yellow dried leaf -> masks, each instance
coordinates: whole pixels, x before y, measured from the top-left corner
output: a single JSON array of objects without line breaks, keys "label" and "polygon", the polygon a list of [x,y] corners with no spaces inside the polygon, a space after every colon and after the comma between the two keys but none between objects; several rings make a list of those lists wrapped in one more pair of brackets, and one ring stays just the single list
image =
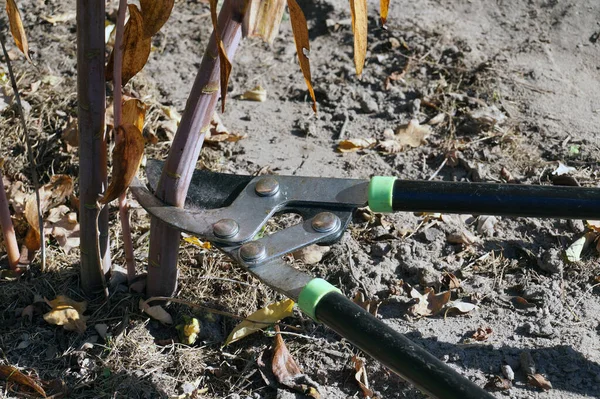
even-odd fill
[{"label": "yellow dried leaf", "polygon": [[241,100],[245,100],[262,102],[266,101],[267,97],[267,93],[266,90],[261,86],[259,85],[254,87],[254,88],[243,93],[240,97]]},{"label": "yellow dried leaf", "polygon": [[241,339],[253,333],[269,326],[284,318],[292,315],[293,311],[294,301],[290,299],[287,299],[282,301],[271,304],[253,313],[234,328],[227,338],[224,345],[228,345]]},{"label": "yellow dried leaf", "polygon": [[588,228],[596,232],[600,232],[600,220],[586,220],[586,224]]},{"label": "yellow dried leaf", "polygon": [[[125,26],[123,40],[122,85],[124,85],[143,68],[147,61],[151,50],[151,37],[145,37],[144,28],[144,20],[137,6],[129,3],[128,8],[130,16]],[[106,70],[106,81],[112,80],[114,63],[114,48],[110,55]]]},{"label": "yellow dried leaf", "polygon": [[310,48],[308,30],[306,19],[304,14],[296,0],[287,0],[294,39],[300,66],[313,103],[312,108],[315,113],[317,112],[315,94],[312,86],[311,79],[310,65],[309,58]]},{"label": "yellow dried leaf", "polygon": [[354,32],[354,62],[357,75],[361,76],[366,56],[367,46],[368,23],[367,12],[367,0],[350,0],[353,34]]},{"label": "yellow dried leaf", "polygon": [[174,0],[140,0],[141,12],[143,17],[144,33],[145,37],[149,38],[158,32],[167,21],[171,13],[174,4]]},{"label": "yellow dried leaf", "polygon": [[227,92],[228,82],[232,67],[231,63],[229,60],[222,41],[220,35],[217,23],[217,0],[209,0],[210,4],[210,10],[213,27],[213,29],[215,36],[220,64],[220,80],[222,112],[224,112]]},{"label": "yellow dried leaf", "polygon": [[380,0],[380,17],[381,23],[384,27],[386,25],[388,12],[390,0]]},{"label": "yellow dried leaf", "polygon": [[184,323],[175,327],[179,332],[180,340],[184,343],[188,345],[194,344],[197,338],[200,331],[200,325],[198,319],[184,316]]},{"label": "yellow dried leaf", "polygon": [[112,156],[113,164],[111,182],[100,202],[105,204],[119,197],[127,189],[137,172],[141,162],[144,150],[144,139],[141,133],[137,127],[131,124],[119,126],[118,131],[121,138],[114,148]]},{"label": "yellow dried leaf", "polygon": [[140,100],[135,98],[131,98],[124,101],[122,107],[122,125],[131,124],[137,127],[140,132],[144,131],[143,130],[145,118],[146,108],[145,104]]},{"label": "yellow dried leaf", "polygon": [[60,14],[52,15],[41,16],[40,18],[49,23],[54,25],[58,23],[67,22],[76,18],[76,12],[74,11],[70,11],[65,13]]},{"label": "yellow dried leaf", "polygon": [[17,384],[27,386],[32,389],[46,399],[47,395],[43,388],[36,383],[32,378],[27,376],[20,371],[16,368],[12,366],[0,365],[0,377],[7,381],[17,383]]},{"label": "yellow dried leaf", "polygon": [[211,243],[207,241],[205,242],[200,241],[197,237],[193,236],[188,236],[190,237],[184,237],[183,239],[184,241],[196,246],[201,247],[199,248],[210,249],[211,247]]},{"label": "yellow dried leaf", "polygon": [[16,45],[23,53],[28,61],[32,63],[29,53],[28,43],[24,28],[22,22],[21,16],[15,0],[6,0],[6,9],[9,21],[10,29]]},{"label": "yellow dried leaf", "polygon": [[78,302],[73,300],[66,296],[60,295],[51,301],[45,300],[48,305],[53,309],[50,312],[46,313],[43,317],[45,321],[51,324],[63,326],[64,329],[70,331],[75,331],[81,334],[85,332],[86,328],[86,322],[88,317],[83,315],[87,307],[87,302]]},{"label": "yellow dried leaf", "polygon": [[286,0],[250,0],[248,3],[242,27],[244,37],[253,36],[260,37],[271,45],[278,33],[286,3]]},{"label": "yellow dried leaf", "polygon": [[376,140],[373,138],[355,138],[357,139],[342,140],[338,145],[338,151],[343,152],[353,152],[365,149],[372,148],[376,144]]}]

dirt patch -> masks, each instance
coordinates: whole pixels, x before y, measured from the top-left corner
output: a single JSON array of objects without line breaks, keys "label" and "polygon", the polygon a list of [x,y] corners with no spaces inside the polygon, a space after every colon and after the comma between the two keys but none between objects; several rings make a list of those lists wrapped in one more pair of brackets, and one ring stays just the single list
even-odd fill
[{"label": "dirt patch", "polygon": [[[231,131],[248,136],[237,143],[205,147],[199,166],[226,172],[367,178],[374,175],[393,175],[405,179],[551,184],[558,161],[576,168],[571,174],[584,186],[596,186],[599,179],[600,123],[598,41],[600,5],[593,1],[436,1],[392,3],[387,31],[380,28],[374,6],[369,15],[369,51],[363,77],[356,77],[352,60],[352,35],[346,1],[301,2],[311,29],[311,61],[319,111],[314,116],[297,63],[290,26],[286,23],[272,47],[255,40],[244,40],[235,59],[227,109],[221,120]],[[598,252],[590,250],[576,263],[565,262],[564,252],[586,229],[581,221],[499,218],[493,223],[476,216],[448,218],[401,213],[384,216],[357,214],[349,230],[316,265],[307,266],[315,276],[326,278],[351,298],[360,290],[370,299],[380,301],[379,317],[482,386],[509,364],[516,375],[511,389],[496,397],[584,398],[600,396],[600,313]],[[282,387],[269,387],[261,377],[256,359],[274,340],[267,334],[258,334],[221,349],[221,344],[238,320],[178,304],[168,307],[178,325],[187,314],[201,320],[200,342],[192,346],[177,343],[177,330],[147,319],[137,308],[138,296],[116,290],[107,303],[89,303],[89,329],[81,337],[46,324],[38,313],[30,322],[20,315],[38,294],[52,299],[57,293],[84,300],[78,286],[76,254],[67,256],[51,241],[50,272],[41,274],[35,265],[21,280],[0,282],[0,346],[4,363],[16,365],[44,380],[63,379],[74,397],[171,397],[199,387],[202,397],[257,398],[296,397]],[[76,112],[74,18],[54,25],[41,21],[39,16],[65,13],[74,9],[74,2],[20,1],[38,70],[16,61],[24,99],[30,106],[28,117],[36,142],[36,157],[43,182],[57,172],[77,176],[77,157],[59,138]],[[205,3],[177,2],[171,20],[153,42],[155,49],[145,70],[131,82],[131,91],[150,105],[147,127],[161,140],[146,149],[149,157],[165,158],[170,134],[162,106],[182,111],[211,28]],[[281,297],[232,264],[221,253],[187,244],[181,249],[179,298],[243,316]],[[343,398],[363,395],[354,379],[352,356],[361,353],[337,335],[299,314],[286,321],[285,342],[303,371],[321,386],[322,397]],[[444,289],[448,273],[461,281],[453,296],[477,303],[478,309],[467,314],[416,318],[409,315],[410,297],[404,287]],[[414,119],[432,130],[425,144],[390,154],[377,147],[350,153],[336,152],[340,140],[362,138],[385,140],[392,131]],[[2,111],[4,175],[10,182],[22,181],[30,189],[26,158],[13,106]],[[424,396],[368,357],[365,366],[372,389],[385,398],[420,398]],[[133,209],[136,258],[141,272],[146,261],[149,222],[143,210]],[[528,384],[519,358],[525,350],[530,352],[537,369],[554,387],[544,394]],[[239,95],[259,84],[267,90],[268,101],[261,103],[239,100]],[[116,222],[110,232],[115,265],[125,264]],[[478,328],[493,330],[483,342],[472,338]],[[93,326],[105,323],[110,338],[102,339]],[[15,391],[7,385],[3,393],[11,398]],[[37,92],[30,88],[40,80]]]}]

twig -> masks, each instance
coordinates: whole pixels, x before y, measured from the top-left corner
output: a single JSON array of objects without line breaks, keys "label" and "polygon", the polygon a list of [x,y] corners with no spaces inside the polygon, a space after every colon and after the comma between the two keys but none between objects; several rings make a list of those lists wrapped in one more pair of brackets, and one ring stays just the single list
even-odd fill
[{"label": "twig", "polygon": [[[45,241],[44,234],[43,217],[41,209],[40,191],[39,179],[37,173],[37,166],[33,154],[30,134],[27,128],[19,92],[8,53],[6,49],[5,41],[4,28],[0,33],[0,41],[7,66],[11,83],[16,101],[21,124],[26,140],[27,151],[29,163],[29,167],[32,178],[35,191],[36,201],[38,216],[38,221],[40,236],[41,248],[41,257],[42,271],[46,271],[46,262]],[[2,29],[6,25],[2,22]]]},{"label": "twig", "polygon": [[443,161],[436,171],[430,176],[428,180],[430,181],[434,179],[442,169],[445,165],[447,162],[448,158],[446,156]]},{"label": "twig", "polygon": [[20,254],[15,232],[10,213],[6,192],[1,174],[0,175],[0,224],[5,243],[8,259],[10,269],[14,271],[18,270],[17,266],[20,258]]}]

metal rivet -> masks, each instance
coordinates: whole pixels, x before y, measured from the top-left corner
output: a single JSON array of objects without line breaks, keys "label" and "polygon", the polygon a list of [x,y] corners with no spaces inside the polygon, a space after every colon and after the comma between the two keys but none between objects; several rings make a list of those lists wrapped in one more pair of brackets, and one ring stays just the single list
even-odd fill
[{"label": "metal rivet", "polygon": [[222,238],[229,238],[234,236],[238,233],[239,229],[239,225],[235,220],[231,219],[222,219],[213,224],[213,232],[217,237]]},{"label": "metal rivet", "polygon": [[312,221],[312,225],[313,229],[320,233],[326,233],[334,230],[338,228],[340,223],[339,217],[330,212],[323,212],[318,214],[314,217]]},{"label": "metal rivet", "polygon": [[248,261],[258,261],[266,256],[266,249],[264,245],[260,242],[256,241],[246,243],[240,247],[240,255],[243,260]]},{"label": "metal rivet", "polygon": [[274,178],[270,177],[266,177],[259,180],[256,184],[255,189],[256,193],[260,196],[266,197],[275,195],[279,190],[279,185],[278,181]]}]

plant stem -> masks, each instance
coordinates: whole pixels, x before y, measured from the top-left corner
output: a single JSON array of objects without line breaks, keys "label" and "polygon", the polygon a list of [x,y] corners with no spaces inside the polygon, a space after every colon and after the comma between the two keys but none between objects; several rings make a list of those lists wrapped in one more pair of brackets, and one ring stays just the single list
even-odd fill
[{"label": "plant stem", "polygon": [[[12,67],[9,55],[6,49],[4,30],[0,31],[0,41],[3,53],[5,57],[10,79],[16,102],[20,119],[20,121],[26,141],[28,159],[29,161],[29,167],[35,192],[38,221],[38,225],[40,236],[41,261],[42,271],[45,271],[46,267],[45,234],[44,233],[43,216],[41,206],[39,177],[38,179],[37,168],[33,154],[31,139],[27,126],[18,88],[16,79]],[[2,23],[2,28],[4,28],[4,23]]]},{"label": "plant stem", "polygon": [[0,177],[0,224],[2,231],[7,252],[9,265],[12,270],[16,270],[20,258],[20,254],[12,221],[4,184],[1,175]]},{"label": "plant stem", "polygon": [[106,97],[105,92],[105,69],[104,65],[105,51],[105,0],[77,0],[77,50],[78,100],[79,156],[80,161],[79,182],[80,193],[81,263],[82,288],[88,294],[105,293],[105,275],[110,269],[110,254],[108,230],[108,208],[106,207],[100,211],[97,201],[107,186],[107,156],[105,122]]},{"label": "plant stem", "polygon": [[[170,205],[183,207],[193,172],[201,150],[205,133],[209,127],[219,95],[219,90],[213,89],[220,86],[220,65],[214,31],[205,52],[176,134],[155,193],[158,198]],[[147,291],[148,296],[173,296],[177,286],[177,263],[180,238],[180,232],[171,228],[156,218],[152,218],[151,225]],[[218,20],[218,27],[222,41],[230,59],[232,59],[241,38],[241,27],[246,0],[225,0],[221,9]]]},{"label": "plant stem", "polygon": [[[127,6],[127,0],[120,0],[117,18],[114,51],[113,84],[114,82],[113,96],[115,140],[117,144],[122,139],[118,128],[121,124],[122,114],[122,73],[123,51],[123,40],[125,21],[125,17]],[[122,229],[122,234],[127,270],[127,275],[128,283],[132,282],[136,275],[135,259],[133,251],[133,245],[129,220],[129,208],[126,196],[126,191],[119,198],[119,213]]]}]

